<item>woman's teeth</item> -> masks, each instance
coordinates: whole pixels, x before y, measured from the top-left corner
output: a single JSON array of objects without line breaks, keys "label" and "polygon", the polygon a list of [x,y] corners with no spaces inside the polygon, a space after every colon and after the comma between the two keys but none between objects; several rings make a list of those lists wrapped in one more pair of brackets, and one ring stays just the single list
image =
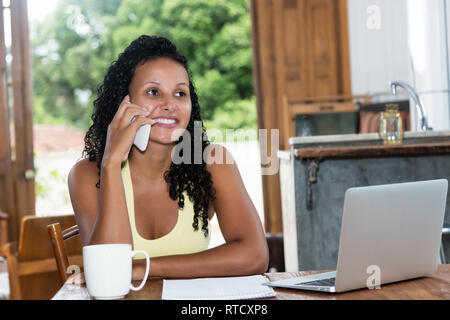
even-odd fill
[{"label": "woman's teeth", "polygon": [[169,119],[161,118],[157,118],[159,119],[154,119],[156,122],[166,124],[172,124],[176,123],[176,120],[174,119]]}]

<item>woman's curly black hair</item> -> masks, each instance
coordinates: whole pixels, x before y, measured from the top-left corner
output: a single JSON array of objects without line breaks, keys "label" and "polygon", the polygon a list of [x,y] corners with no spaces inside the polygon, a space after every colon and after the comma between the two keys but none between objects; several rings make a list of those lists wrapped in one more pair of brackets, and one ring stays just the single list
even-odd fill
[{"label": "woman's curly black hair", "polygon": [[[91,118],[93,122],[84,137],[85,147],[83,151],[83,158],[87,155],[90,161],[96,161],[99,169],[99,180],[95,186],[100,189],[100,170],[106,143],[107,130],[122,100],[128,93],[128,89],[137,65],[161,57],[168,57],[184,66],[188,74],[192,109],[189,123],[186,129],[190,133],[192,150],[194,150],[194,122],[202,121],[198,99],[187,63],[187,59],[177,51],[176,46],[169,40],[163,37],[142,35],[131,43],[118,57],[111,65],[97,91],[98,96],[94,102],[94,110]],[[194,152],[191,152],[191,162],[176,164],[172,161],[170,168],[163,174],[168,186],[168,191],[171,199],[178,200],[178,208],[184,208],[184,194],[185,190],[194,205],[194,219],[193,224],[194,230],[198,230],[198,218],[202,217],[202,229],[206,238],[208,234],[208,210],[209,204],[215,197],[215,192],[212,185],[211,175],[206,169],[206,164],[203,158],[201,164],[194,164]],[[203,124],[201,126],[202,153],[209,144]],[[179,143],[183,141],[182,135],[177,142]]]}]

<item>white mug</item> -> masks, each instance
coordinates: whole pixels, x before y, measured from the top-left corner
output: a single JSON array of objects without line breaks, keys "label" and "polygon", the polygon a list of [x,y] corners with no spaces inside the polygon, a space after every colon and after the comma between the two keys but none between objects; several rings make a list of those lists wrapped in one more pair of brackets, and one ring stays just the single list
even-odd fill
[{"label": "white mug", "polygon": [[[100,245],[91,245],[83,247],[83,252],[84,274],[87,288],[90,296],[96,299],[117,299],[122,298],[129,293],[130,289],[136,291],[142,289],[148,277],[149,269],[149,257],[147,252],[140,250],[132,251],[131,244],[102,244]],[[145,275],[141,283],[138,287],[134,287],[131,282],[132,280],[132,257],[137,254],[144,254],[146,258],[146,268]]]}]

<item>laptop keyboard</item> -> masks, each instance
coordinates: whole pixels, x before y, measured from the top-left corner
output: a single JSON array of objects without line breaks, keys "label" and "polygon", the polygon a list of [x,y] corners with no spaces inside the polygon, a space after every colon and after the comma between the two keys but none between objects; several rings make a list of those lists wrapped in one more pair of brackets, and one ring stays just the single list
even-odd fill
[{"label": "laptop keyboard", "polygon": [[332,278],[331,278],[320,280],[311,281],[307,282],[298,283],[295,285],[299,285],[318,286],[328,286],[332,287],[335,286],[335,277],[334,277]]}]

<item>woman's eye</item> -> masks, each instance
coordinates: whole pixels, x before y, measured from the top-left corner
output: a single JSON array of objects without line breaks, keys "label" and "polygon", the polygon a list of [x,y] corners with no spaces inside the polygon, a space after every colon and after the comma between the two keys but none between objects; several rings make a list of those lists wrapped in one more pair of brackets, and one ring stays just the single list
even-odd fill
[{"label": "woman's eye", "polygon": [[182,91],[178,92],[175,94],[178,96],[186,96],[186,93]]},{"label": "woman's eye", "polygon": [[146,92],[151,95],[156,95],[158,91],[154,89],[151,89]]}]

